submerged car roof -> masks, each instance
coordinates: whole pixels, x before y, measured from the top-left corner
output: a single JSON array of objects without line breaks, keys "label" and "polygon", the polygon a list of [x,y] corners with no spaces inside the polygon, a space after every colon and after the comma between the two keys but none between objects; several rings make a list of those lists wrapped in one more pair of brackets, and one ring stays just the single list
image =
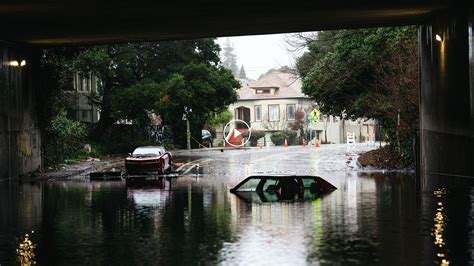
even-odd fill
[{"label": "submerged car roof", "polygon": [[237,189],[247,182],[249,179],[262,178],[275,178],[282,179],[301,178],[311,178],[317,180],[318,183],[326,190],[333,190],[337,189],[336,187],[324,179],[318,176],[306,175],[294,175],[274,174],[263,174],[261,175],[255,175],[249,176],[243,180],[231,189],[230,191],[233,192],[237,191]]}]

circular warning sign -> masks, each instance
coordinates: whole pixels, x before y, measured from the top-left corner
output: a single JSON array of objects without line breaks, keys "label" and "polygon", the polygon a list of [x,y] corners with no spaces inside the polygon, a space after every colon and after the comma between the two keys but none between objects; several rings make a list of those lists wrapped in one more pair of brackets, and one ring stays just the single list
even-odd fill
[{"label": "circular warning sign", "polygon": [[[251,135],[251,129],[249,125],[244,121],[239,119],[235,119],[230,121],[225,125],[223,133],[225,142],[229,145],[235,147],[241,147],[247,144],[250,139]],[[249,132],[247,136],[243,136],[245,132]]]}]

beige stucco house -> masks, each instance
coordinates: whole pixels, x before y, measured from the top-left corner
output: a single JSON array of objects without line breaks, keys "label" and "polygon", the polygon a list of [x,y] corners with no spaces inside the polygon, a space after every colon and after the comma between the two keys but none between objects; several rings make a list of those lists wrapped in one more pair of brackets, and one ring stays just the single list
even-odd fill
[{"label": "beige stucco house", "polygon": [[67,97],[67,109],[69,117],[77,121],[92,123],[97,123],[100,118],[100,114],[99,107],[98,103],[93,100],[97,96],[99,83],[100,82],[96,76],[91,74],[84,76],[76,72],[73,76],[72,81],[72,85],[69,90],[63,91],[63,92]]},{"label": "beige stucco house", "polygon": [[[280,70],[268,73],[256,81],[244,86],[237,91],[239,99],[236,103],[229,106],[229,110],[234,114],[234,118],[242,120],[249,124],[253,130],[261,130],[266,132],[266,141],[270,141],[270,136],[273,132],[281,130],[290,129],[291,124],[297,121],[305,121],[304,129],[311,131],[312,139],[319,139],[326,142],[339,143],[345,142],[344,135],[348,132],[355,132],[357,141],[361,141],[367,140],[369,135],[374,133],[374,120],[359,119],[356,121],[342,120],[338,117],[320,115],[319,121],[308,123],[308,114],[318,105],[306,95],[302,93],[301,89],[302,85],[301,80],[298,76],[288,71]],[[259,142],[264,143],[263,137]]]}]

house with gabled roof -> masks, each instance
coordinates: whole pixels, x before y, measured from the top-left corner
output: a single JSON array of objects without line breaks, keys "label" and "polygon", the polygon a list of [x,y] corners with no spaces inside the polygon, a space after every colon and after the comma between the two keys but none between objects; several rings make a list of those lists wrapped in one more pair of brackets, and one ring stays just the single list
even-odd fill
[{"label": "house with gabled roof", "polygon": [[[297,75],[288,70],[277,70],[266,74],[257,80],[241,88],[237,91],[239,100],[237,102],[229,106],[229,110],[234,114],[234,119],[239,119],[244,121],[254,130],[266,131],[265,141],[270,141],[270,135],[277,131],[290,129],[291,124],[299,120],[307,121],[308,115],[317,105],[311,98],[302,92],[302,85],[301,78]],[[306,123],[305,130],[312,131],[312,139],[319,139],[326,142],[341,143],[345,141],[345,132],[354,132],[358,140],[367,140],[369,135],[373,135],[374,131],[374,121],[370,120],[358,119],[357,121],[343,120],[338,117],[327,116],[322,114],[316,123]],[[263,138],[258,142],[264,142]]]}]

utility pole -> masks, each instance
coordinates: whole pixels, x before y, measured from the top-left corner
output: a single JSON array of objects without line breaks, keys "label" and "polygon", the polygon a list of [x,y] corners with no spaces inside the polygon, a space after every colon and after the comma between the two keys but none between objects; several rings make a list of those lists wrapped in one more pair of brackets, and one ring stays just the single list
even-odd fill
[{"label": "utility pole", "polygon": [[192,111],[192,110],[190,107],[186,106],[184,108],[183,120],[186,120],[186,125],[187,143],[187,149],[190,150],[191,148],[191,134],[190,130],[189,115]]},{"label": "utility pole", "polygon": [[189,150],[191,149],[191,145],[190,136],[191,138],[190,126],[189,119],[186,119],[187,136],[187,149]]}]

